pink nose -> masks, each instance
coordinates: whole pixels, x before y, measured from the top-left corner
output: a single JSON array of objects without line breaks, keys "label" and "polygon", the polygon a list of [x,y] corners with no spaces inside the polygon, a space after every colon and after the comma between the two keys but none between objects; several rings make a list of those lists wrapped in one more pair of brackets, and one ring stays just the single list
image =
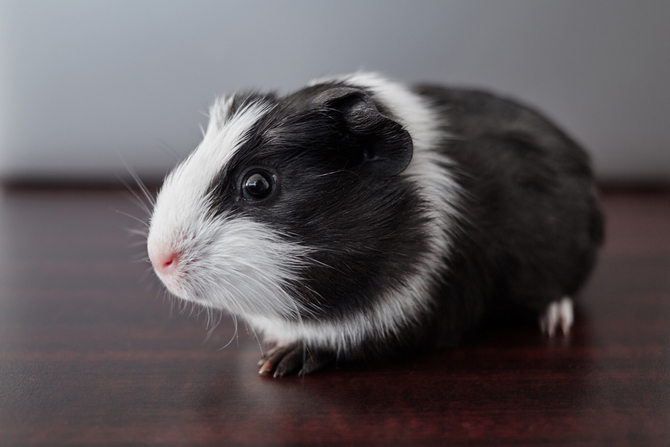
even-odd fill
[{"label": "pink nose", "polygon": [[170,276],[176,272],[179,264],[179,254],[170,252],[150,252],[149,255],[152,264],[157,273],[163,276]]}]

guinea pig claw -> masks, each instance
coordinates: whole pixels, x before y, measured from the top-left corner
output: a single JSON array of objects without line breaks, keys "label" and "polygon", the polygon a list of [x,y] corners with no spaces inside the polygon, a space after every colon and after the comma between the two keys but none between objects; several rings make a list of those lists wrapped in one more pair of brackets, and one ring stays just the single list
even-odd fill
[{"label": "guinea pig claw", "polygon": [[270,373],[275,372],[277,366],[283,357],[291,350],[291,346],[278,346],[271,349],[266,353],[263,356],[260,362],[260,366],[259,374],[266,374]]},{"label": "guinea pig claw", "polygon": [[261,358],[259,362],[259,366],[266,362],[266,360],[274,356],[274,354],[281,350],[281,349],[287,347],[284,345],[278,345],[280,346],[276,346],[269,348],[266,352],[262,353]]},{"label": "guinea pig claw", "polygon": [[282,377],[286,375],[294,373],[300,370],[304,362],[304,358],[305,354],[302,349],[294,349],[288,353],[281,360],[277,366],[274,373],[273,377],[277,378]]},{"label": "guinea pig claw", "polygon": [[553,337],[559,327],[564,335],[569,334],[574,318],[573,303],[570,297],[565,296],[559,301],[555,301],[549,304],[544,314],[540,318],[540,325],[541,331],[551,337]]}]

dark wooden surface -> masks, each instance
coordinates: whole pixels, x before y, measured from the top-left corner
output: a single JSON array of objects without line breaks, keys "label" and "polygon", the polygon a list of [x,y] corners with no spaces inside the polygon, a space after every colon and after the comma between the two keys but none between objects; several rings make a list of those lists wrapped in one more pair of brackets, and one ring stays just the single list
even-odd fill
[{"label": "dark wooden surface", "polygon": [[232,322],[225,316],[208,338],[204,316],[189,307],[184,309],[167,299],[151,274],[142,279],[150,265],[132,260],[142,254],[141,238],[131,237],[125,228],[137,228],[134,221],[115,210],[142,215],[125,192],[10,190],[0,194],[0,445],[194,445],[614,445],[670,445],[670,194],[609,194],[604,197],[608,221],[608,241],[595,274],[580,298],[576,325],[569,337],[545,338],[533,327],[506,328],[489,333],[462,347],[400,365],[329,372],[303,378],[272,379],[256,374],[260,347],[242,325],[236,338]]}]

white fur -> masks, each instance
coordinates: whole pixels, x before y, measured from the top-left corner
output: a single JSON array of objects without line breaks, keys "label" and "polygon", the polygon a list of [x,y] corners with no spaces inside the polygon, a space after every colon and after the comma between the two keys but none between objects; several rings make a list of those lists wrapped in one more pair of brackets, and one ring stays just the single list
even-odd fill
[{"label": "white fur", "polygon": [[243,143],[245,133],[268,109],[262,104],[253,104],[230,116],[230,108],[231,98],[216,102],[210,112],[211,118],[204,140],[194,152],[168,176],[158,197],[151,220],[148,241],[148,251],[176,253],[180,254],[177,272],[167,277],[159,275],[169,290],[179,298],[242,315],[275,316],[299,320],[299,311],[308,311],[298,307],[288,292],[290,281],[296,281],[298,267],[306,262],[307,249],[286,243],[276,231],[246,218],[231,219],[225,215],[213,218],[208,213],[212,199],[208,194],[211,183]]},{"label": "white fur", "polygon": [[160,244],[188,254],[184,262],[184,271],[173,281],[164,282],[175,295],[213,307],[224,308],[245,318],[254,327],[270,338],[285,342],[302,340],[314,345],[325,346],[338,350],[352,349],[370,337],[383,338],[398,332],[402,326],[416,322],[422,313],[431,311],[430,287],[443,268],[441,258],[449,254],[451,230],[456,213],[460,190],[449,169],[450,160],[433,150],[446,135],[439,129],[441,119],[421,98],[402,85],[384,79],[374,74],[360,73],[343,77],[327,79],[366,89],[404,125],[413,139],[414,153],[411,163],[402,175],[416,183],[424,200],[430,209],[431,228],[428,253],[414,265],[417,272],[400,287],[382,297],[368,312],[357,314],[344,321],[333,322],[313,320],[305,323],[296,316],[299,309],[287,291],[289,282],[299,280],[296,271],[308,262],[309,252],[307,248],[287,243],[272,229],[247,219],[222,217],[212,220],[207,213],[209,202],[207,189],[215,175],[223,169],[243,141],[244,132],[267,110],[261,105],[256,105],[230,116],[230,98],[220,100],[212,109],[210,122],[203,142],[193,154],[167,178],[157,202],[151,224],[149,245]]},{"label": "white fur", "polygon": [[295,272],[306,262],[307,249],[284,242],[276,232],[266,226],[244,217],[219,217],[199,230],[196,238],[182,239],[179,249],[184,255],[180,260],[179,268],[181,273],[177,286],[170,290],[179,297],[214,308],[227,310],[238,315],[274,317],[279,316],[295,321],[300,319],[299,312],[309,312],[309,310],[299,307],[289,293],[292,281],[301,280]]},{"label": "white fur", "polygon": [[359,73],[352,75],[313,81],[310,85],[335,81],[368,90],[391,111],[411,135],[414,146],[413,159],[403,175],[416,182],[424,199],[429,205],[432,230],[428,244],[430,250],[415,268],[417,272],[400,288],[388,293],[371,308],[369,312],[355,315],[346,320],[335,323],[329,321],[290,323],[280,319],[255,317],[249,318],[250,323],[259,330],[283,342],[302,340],[314,345],[327,346],[339,351],[353,348],[369,337],[384,338],[398,331],[400,327],[416,322],[421,312],[431,312],[430,286],[443,269],[441,257],[450,253],[450,233],[453,229],[460,189],[448,167],[451,163],[449,159],[433,150],[441,139],[448,137],[437,128],[441,123],[439,118],[421,98],[402,85],[387,80],[375,74]]}]

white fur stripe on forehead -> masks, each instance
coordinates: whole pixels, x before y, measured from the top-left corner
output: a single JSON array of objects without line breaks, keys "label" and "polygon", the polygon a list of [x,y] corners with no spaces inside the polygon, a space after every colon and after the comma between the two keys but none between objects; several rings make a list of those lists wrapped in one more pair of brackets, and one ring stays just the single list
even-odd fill
[{"label": "white fur stripe on forehead", "polygon": [[210,111],[210,120],[204,139],[195,151],[179,166],[174,170],[166,180],[166,187],[177,183],[180,188],[188,188],[189,195],[196,194],[196,198],[205,199],[210,182],[218,175],[246,140],[248,131],[271,107],[268,103],[258,102],[248,104],[230,116],[230,107],[233,98],[231,97],[216,102]]}]

